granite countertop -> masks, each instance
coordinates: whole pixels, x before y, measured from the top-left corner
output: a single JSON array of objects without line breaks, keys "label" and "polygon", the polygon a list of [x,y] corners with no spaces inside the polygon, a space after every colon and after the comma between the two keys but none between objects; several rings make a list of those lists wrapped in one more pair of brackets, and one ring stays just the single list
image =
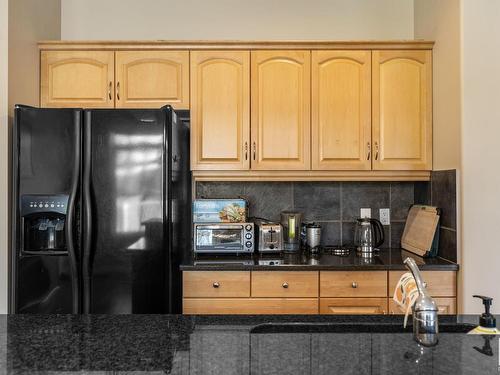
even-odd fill
[{"label": "granite countertop", "polygon": [[410,327],[403,329],[401,316],[264,316],[196,316],[162,315],[4,315],[0,317],[0,374],[80,374],[85,373],[156,374],[374,374],[499,374],[499,337],[464,334],[478,322],[478,316],[440,316],[439,344],[431,348],[420,347],[413,339]]},{"label": "granite countertop", "polygon": [[459,265],[439,257],[433,258],[423,258],[399,248],[397,249],[383,249],[371,258],[363,258],[357,255],[355,251],[350,251],[349,255],[344,257],[333,255],[323,252],[318,255],[313,255],[304,251],[298,254],[264,254],[260,255],[256,253],[252,255],[203,255],[193,256],[181,264],[180,269],[184,271],[207,270],[311,270],[406,270],[402,260],[409,256],[414,259],[421,270],[434,270],[455,271],[459,269]]}]

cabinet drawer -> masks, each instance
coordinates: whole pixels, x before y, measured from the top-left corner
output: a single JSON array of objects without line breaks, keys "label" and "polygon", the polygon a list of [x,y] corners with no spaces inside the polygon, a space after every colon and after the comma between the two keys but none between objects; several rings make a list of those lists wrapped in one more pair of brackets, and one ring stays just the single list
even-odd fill
[{"label": "cabinet drawer", "polygon": [[320,314],[341,314],[339,315],[348,314],[386,314],[387,310],[387,298],[320,298]]},{"label": "cabinet drawer", "polygon": [[387,297],[387,271],[320,271],[320,297]]},{"label": "cabinet drawer", "polygon": [[183,303],[183,313],[186,314],[318,314],[318,298],[207,298],[184,298]]},{"label": "cabinet drawer", "polygon": [[252,297],[318,297],[318,272],[304,271],[306,272],[284,271],[271,271],[267,272],[261,271],[252,272],[251,291]]},{"label": "cabinet drawer", "polygon": [[250,271],[185,271],[183,274],[183,297],[250,297]]},{"label": "cabinet drawer", "polygon": [[[431,296],[436,297],[456,297],[456,272],[452,271],[422,271],[422,278],[427,285],[427,289]],[[399,279],[403,273],[408,271],[389,271],[389,297],[392,297],[394,290]]]},{"label": "cabinet drawer", "polygon": [[[434,299],[438,306],[439,314],[456,314],[456,298],[447,298],[439,297]],[[392,298],[389,298],[389,313],[396,315],[402,315],[404,314],[399,307],[393,300]]]}]

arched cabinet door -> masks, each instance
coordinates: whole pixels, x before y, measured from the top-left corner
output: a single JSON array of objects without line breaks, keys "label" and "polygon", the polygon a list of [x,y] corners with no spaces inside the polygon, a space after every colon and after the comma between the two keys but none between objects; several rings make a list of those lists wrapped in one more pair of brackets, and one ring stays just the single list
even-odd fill
[{"label": "arched cabinet door", "polygon": [[41,88],[40,103],[41,107],[89,107],[110,108],[114,107],[114,52],[110,51],[41,51],[41,70],[40,74]]},{"label": "arched cabinet door", "polygon": [[249,170],[250,164],[250,51],[191,51],[191,164],[192,170]]},{"label": "arched cabinet door", "polygon": [[371,51],[332,51],[312,51],[312,170],[371,170]]},{"label": "arched cabinet door", "polygon": [[392,51],[372,51],[372,73],[373,81],[372,85],[373,125],[373,170],[432,170],[432,51]]},{"label": "arched cabinet door", "polygon": [[310,51],[300,50],[290,51],[269,50],[271,51],[251,51],[251,127],[252,149],[251,169],[258,170],[310,170]]},{"label": "arched cabinet door", "polygon": [[115,88],[116,108],[158,108],[168,104],[175,109],[189,109],[189,51],[116,51],[116,83]]}]

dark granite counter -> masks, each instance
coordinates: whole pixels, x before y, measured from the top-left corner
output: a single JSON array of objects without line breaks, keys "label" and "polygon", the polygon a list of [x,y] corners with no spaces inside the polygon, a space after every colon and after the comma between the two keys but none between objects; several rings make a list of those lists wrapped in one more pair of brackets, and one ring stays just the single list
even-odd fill
[{"label": "dark granite counter", "polygon": [[155,374],[360,374],[499,374],[499,338],[465,334],[477,321],[477,316],[440,316],[440,333],[438,345],[432,348],[420,347],[412,338],[411,327],[402,329],[402,317],[392,316],[213,316],[139,315],[80,316],[67,315],[19,315],[15,316],[0,316],[0,374]]},{"label": "dark granite counter", "polygon": [[315,256],[304,251],[298,254],[256,254],[252,256],[246,255],[204,255],[194,256],[183,263],[180,267],[182,271],[207,270],[305,270],[377,270],[406,270],[402,260],[409,256],[414,259],[421,270],[434,270],[455,271],[459,269],[457,264],[441,258],[423,258],[401,249],[383,249],[371,258],[363,258],[357,255],[355,251],[350,251],[349,256],[338,256],[323,252]]}]

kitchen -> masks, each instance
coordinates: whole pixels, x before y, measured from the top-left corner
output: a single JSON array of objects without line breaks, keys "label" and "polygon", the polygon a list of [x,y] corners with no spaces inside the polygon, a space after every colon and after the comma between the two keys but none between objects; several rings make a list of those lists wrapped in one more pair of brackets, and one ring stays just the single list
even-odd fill
[{"label": "kitchen", "polygon": [[[288,314],[301,314],[302,322],[321,323],[325,336],[310,332],[312,325],[306,325],[305,332],[284,332],[282,337],[296,334],[311,345],[339,328],[325,325],[347,321],[352,328],[372,319],[403,325],[403,318],[391,298],[408,256],[415,259],[437,309],[461,321],[467,313],[475,324],[483,305],[471,295],[480,293],[494,298],[492,311],[496,313],[497,277],[492,267],[497,256],[485,227],[490,210],[478,210],[497,196],[490,190],[497,178],[486,168],[477,168],[478,153],[495,135],[480,138],[466,126],[473,113],[477,118],[476,85],[469,89],[467,48],[473,48],[475,33],[466,27],[476,19],[458,21],[468,2],[436,5],[420,0],[397,3],[381,0],[375,10],[369,1],[353,5],[350,25],[340,0],[327,11],[339,18],[327,33],[320,30],[323,21],[330,25],[322,1],[303,15],[316,19],[318,27],[291,28],[285,11],[280,24],[263,17],[261,29],[216,24],[208,38],[186,27],[141,29],[139,20],[129,29],[112,17],[108,26],[104,9],[93,22],[107,26],[97,30],[85,14],[96,9],[89,5],[63,6],[53,30],[37,28],[37,37],[24,48],[25,58],[18,59],[20,51],[9,48],[7,109],[20,130],[35,116],[14,116],[15,103],[45,108],[82,108],[71,115],[82,119],[76,122],[94,144],[89,163],[82,161],[82,173],[91,172],[93,231],[119,227],[104,199],[115,191],[98,182],[113,172],[112,158],[123,152],[124,139],[105,151],[101,146],[114,125],[104,118],[115,113],[153,115],[173,124],[170,110],[148,110],[170,103],[181,122],[190,123],[190,163],[184,165],[186,152],[160,151],[183,166],[192,184],[179,190],[191,196],[194,201],[244,198],[248,205],[245,219],[260,218],[272,220],[281,234],[282,245],[300,243],[300,231],[320,229],[319,249],[260,254],[257,240],[254,255],[194,254],[196,241],[171,239],[186,249],[163,269],[162,278],[171,279],[168,308],[140,309],[157,299],[148,282],[155,279],[141,261],[128,264],[144,283],[135,283],[140,293],[122,292],[118,282],[95,287],[98,278],[90,279],[94,297],[76,297],[76,313],[188,313],[178,319],[167,315],[157,324],[198,324],[187,340],[189,360],[180,358],[179,364],[197,360],[203,370],[204,342],[227,336],[227,345],[245,357],[255,333],[265,340],[280,340],[280,335],[252,330],[261,323],[295,322]],[[401,252],[409,206],[439,207],[440,220],[428,240],[437,244],[439,257],[424,258]],[[366,257],[356,254],[358,217],[369,216],[384,222],[379,253],[370,248]],[[84,315],[56,323],[64,343],[67,330],[112,330],[102,319]],[[133,208],[155,217],[155,209],[139,208],[132,197],[154,193],[133,191],[133,181],[124,179],[116,185],[128,194]],[[27,328],[30,318],[12,314],[8,332],[23,341],[22,319]],[[210,329],[210,316],[188,314],[244,314],[213,317],[213,324],[238,326],[240,336]],[[192,219],[183,198],[175,217],[164,217],[167,224]],[[266,373],[273,370],[251,362],[235,373]],[[11,312],[16,312],[16,283],[23,283],[11,274]],[[27,10],[9,5],[9,16],[28,20]],[[18,108],[25,113],[65,113],[72,110]],[[444,315],[439,317],[442,342],[451,334]],[[373,343],[378,332],[368,332],[366,327],[357,330],[355,341],[369,334]],[[9,23],[9,45],[22,36],[15,34],[17,23]],[[313,352],[297,350],[307,363],[318,361]],[[132,368],[126,360],[116,370],[155,369],[154,365]],[[116,324],[148,324],[133,315]],[[15,79],[25,79],[33,90],[20,90]],[[115,370],[114,366],[98,368],[89,363],[78,369]],[[129,248],[125,259],[146,254]],[[255,358],[256,363],[273,354],[265,350]],[[375,27],[360,22],[360,17],[372,17]],[[68,370],[53,363],[38,369]],[[170,164],[165,178],[153,190],[175,177],[169,175]],[[288,13],[305,11],[297,2]],[[256,240],[262,226],[257,224],[251,233]],[[455,63],[463,53],[463,72]],[[13,346],[11,352],[21,356],[21,346]],[[161,13],[157,3],[147,13]],[[245,314],[265,314],[252,321]],[[28,289],[25,308],[33,298]],[[25,194],[55,194],[34,190]],[[48,198],[37,204],[57,204]],[[299,222],[319,224],[301,228]],[[167,145],[176,137],[164,135]],[[29,271],[29,277],[37,286],[35,274]],[[214,20],[218,17],[213,10],[206,10]],[[81,221],[84,235],[89,222]],[[349,254],[334,254],[348,247]],[[404,338],[411,343],[411,328]],[[20,185],[26,172],[20,168]],[[104,236],[102,246],[114,236]],[[118,256],[110,246],[108,256]],[[161,339],[152,333],[151,343]],[[365,26],[353,30],[352,23]],[[174,232],[184,237],[187,230]],[[19,156],[23,159],[22,138]]]}]

